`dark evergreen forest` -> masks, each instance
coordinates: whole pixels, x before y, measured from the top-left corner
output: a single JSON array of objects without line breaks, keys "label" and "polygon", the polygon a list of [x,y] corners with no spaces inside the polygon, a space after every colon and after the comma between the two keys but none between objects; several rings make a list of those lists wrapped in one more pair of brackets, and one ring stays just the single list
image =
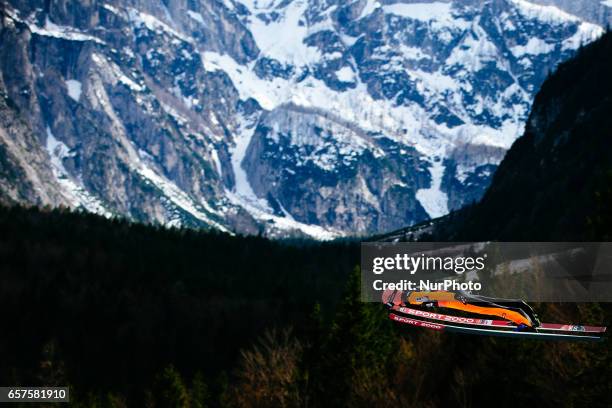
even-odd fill
[{"label": "dark evergreen forest", "polygon": [[[24,385],[71,385],[73,406],[150,406],[154,407],[291,406],[511,406],[537,403],[544,406],[610,406],[612,358],[610,342],[594,344],[541,342],[444,334],[397,326],[387,320],[384,306],[359,302],[359,244],[354,241],[320,243],[296,241],[281,242],[255,237],[234,237],[218,233],[163,229],[66,211],[0,207],[0,311],[4,327],[0,342],[0,383]],[[610,305],[588,304],[542,304],[534,305],[544,320],[601,323],[609,323],[612,316]]]}]

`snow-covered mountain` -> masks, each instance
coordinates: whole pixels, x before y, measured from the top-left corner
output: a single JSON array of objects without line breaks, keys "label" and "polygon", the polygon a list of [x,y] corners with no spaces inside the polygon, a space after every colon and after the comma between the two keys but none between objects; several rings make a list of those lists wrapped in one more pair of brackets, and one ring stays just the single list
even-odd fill
[{"label": "snow-covered mountain", "polygon": [[582,44],[601,36],[602,28],[555,8],[521,0],[405,1],[276,0],[52,1],[12,1],[0,3],[0,197],[2,201],[81,207],[89,211],[170,225],[211,226],[222,230],[278,236],[297,233],[323,238],[388,230],[441,215],[481,197],[503,155],[522,130],[533,96],[548,73]]},{"label": "snow-covered mountain", "polygon": [[585,20],[605,27],[612,24],[612,0],[531,0],[536,4],[556,6],[560,9],[584,19]]}]

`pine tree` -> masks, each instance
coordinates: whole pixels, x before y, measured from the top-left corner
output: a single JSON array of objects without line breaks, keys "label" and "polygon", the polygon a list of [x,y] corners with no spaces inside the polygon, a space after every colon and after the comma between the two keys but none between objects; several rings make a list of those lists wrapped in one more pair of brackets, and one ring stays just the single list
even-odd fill
[{"label": "pine tree", "polygon": [[348,402],[353,405],[370,405],[390,401],[388,384],[392,353],[397,347],[398,338],[391,323],[387,318],[385,309],[378,303],[365,303],[360,300],[361,288],[360,270],[356,267],[349,279],[345,295],[334,320],[329,339],[324,351],[323,374],[319,379],[324,382],[321,387],[324,391],[324,400],[334,405],[344,405]]},{"label": "pine tree", "polygon": [[153,398],[156,408],[190,408],[189,395],[187,389],[179,372],[171,365],[164,369],[162,373],[157,378],[153,392]]},{"label": "pine tree", "polygon": [[201,372],[197,372],[193,379],[190,391],[190,402],[191,408],[206,408],[208,405],[209,395],[209,391],[207,385]]},{"label": "pine tree", "polygon": [[304,326],[304,342],[305,344],[301,364],[301,371],[302,375],[301,382],[301,389],[304,396],[304,405],[311,406],[320,406],[322,405],[318,398],[321,394],[321,389],[316,387],[320,384],[315,380],[321,376],[321,356],[325,339],[326,329],[321,311],[320,303],[316,303]]}]

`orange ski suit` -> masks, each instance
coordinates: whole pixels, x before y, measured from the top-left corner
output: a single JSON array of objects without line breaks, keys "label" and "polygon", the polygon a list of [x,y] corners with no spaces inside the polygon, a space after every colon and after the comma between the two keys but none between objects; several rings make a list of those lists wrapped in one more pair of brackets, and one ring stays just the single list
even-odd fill
[{"label": "orange ski suit", "polygon": [[440,291],[440,292],[432,291],[434,292],[410,292],[408,299],[408,303],[415,305],[419,305],[426,303],[434,302],[440,307],[461,310],[466,312],[492,316],[497,316],[513,322],[518,325],[523,324],[533,328],[533,324],[529,318],[522,314],[516,311],[505,309],[503,307],[487,306],[479,306],[467,303],[456,299],[455,294],[451,292]]}]

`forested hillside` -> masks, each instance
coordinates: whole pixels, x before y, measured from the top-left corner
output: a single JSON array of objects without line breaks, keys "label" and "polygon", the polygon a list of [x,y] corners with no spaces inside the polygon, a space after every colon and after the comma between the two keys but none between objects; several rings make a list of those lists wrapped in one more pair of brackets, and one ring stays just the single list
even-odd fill
[{"label": "forested hillside", "polygon": [[[6,207],[0,210],[0,309],[6,329],[0,339],[0,381],[4,384],[72,386],[72,406],[133,407],[315,406],[510,406],[536,404],[543,406],[609,406],[612,357],[610,342],[595,344],[553,343],[443,334],[392,325],[382,305],[359,302],[359,270],[350,273],[359,260],[357,243],[276,242],[261,238],[232,237],[224,234],[160,229],[84,214]],[[535,304],[542,319],[609,324],[612,316],[609,305]],[[499,394],[513,396],[500,401]]]},{"label": "forested hillside", "polygon": [[7,327],[0,339],[0,382],[4,384],[37,382],[43,350],[52,346],[55,358],[63,360],[62,374],[80,389],[97,390],[140,391],[168,364],[173,363],[189,376],[198,371],[214,376],[233,364],[239,349],[250,344],[267,328],[295,325],[297,332],[318,301],[328,313],[339,300],[349,271],[358,263],[358,245],[354,243],[278,242],[256,237],[232,237],[224,233],[170,230],[106,219],[93,215],[19,208],[0,208],[0,312]]}]

